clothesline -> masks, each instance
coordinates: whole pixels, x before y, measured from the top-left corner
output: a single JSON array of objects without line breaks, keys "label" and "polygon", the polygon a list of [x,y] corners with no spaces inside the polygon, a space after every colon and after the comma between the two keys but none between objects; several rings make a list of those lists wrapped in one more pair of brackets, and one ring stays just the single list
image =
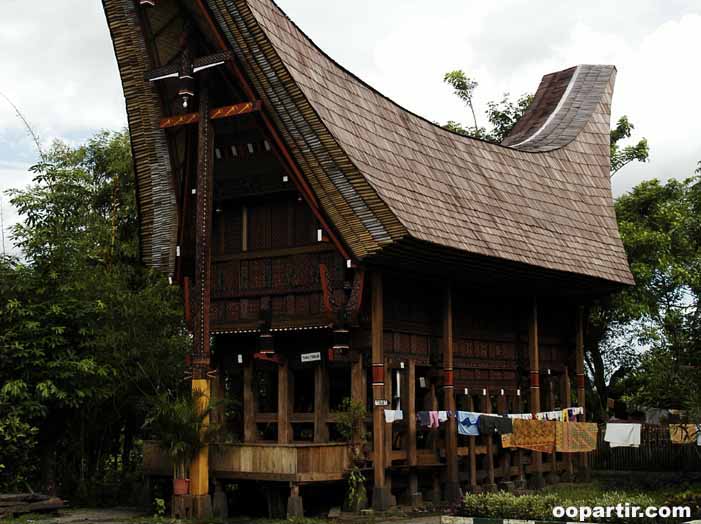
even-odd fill
[{"label": "clothesline", "polygon": [[[457,433],[464,436],[501,435],[502,447],[507,448],[514,447],[543,452],[586,452],[595,450],[597,446],[598,424],[583,422],[570,422],[575,416],[585,413],[582,407],[536,413],[535,418],[529,413],[512,414],[504,415],[465,411],[420,411],[415,415],[423,427],[437,428],[451,417],[456,417]],[[641,423],[606,423],[604,438],[611,448],[624,447],[639,448],[641,443]],[[669,424],[670,439],[673,444],[696,444],[701,447],[701,424]],[[387,423],[403,420],[403,411],[385,409],[385,419]]]},{"label": "clothesline", "polygon": [[[528,420],[533,419],[533,413],[522,413],[502,415],[493,413],[470,412],[464,411],[456,411],[455,414],[450,411],[442,410],[434,411],[420,411],[416,413],[417,420],[424,426],[429,427],[437,427],[441,423],[447,421],[449,417],[453,417],[461,413],[471,413],[477,416],[507,417],[511,419],[523,419]],[[559,410],[535,413],[535,418],[539,420],[566,421],[571,419],[575,416],[584,414],[584,410],[581,406]],[[386,423],[391,423],[404,419],[403,411],[399,409],[384,409]]]}]

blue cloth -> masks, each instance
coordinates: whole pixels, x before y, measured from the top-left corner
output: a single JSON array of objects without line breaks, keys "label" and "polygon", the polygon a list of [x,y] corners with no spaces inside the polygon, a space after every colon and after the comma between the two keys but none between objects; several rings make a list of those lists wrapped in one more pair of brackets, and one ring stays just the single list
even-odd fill
[{"label": "blue cloth", "polygon": [[468,436],[479,436],[480,434],[478,425],[480,417],[480,413],[461,411],[457,411],[457,420],[458,434]]}]

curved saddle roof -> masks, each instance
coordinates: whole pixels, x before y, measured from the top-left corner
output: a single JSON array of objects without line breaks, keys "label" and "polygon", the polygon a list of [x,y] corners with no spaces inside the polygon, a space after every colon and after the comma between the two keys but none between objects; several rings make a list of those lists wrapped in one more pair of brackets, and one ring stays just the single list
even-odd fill
[{"label": "curved saddle roof", "polygon": [[[270,0],[201,0],[250,80],[323,209],[356,259],[370,261],[409,241],[508,262],[625,284],[633,282],[616,224],[609,178],[609,120],[615,73],[613,66],[583,65],[544,76],[531,107],[500,146],[454,134],[400,107],[330,59]],[[150,85],[126,92],[138,50],[126,49],[144,44],[124,44],[130,30],[125,21],[131,0],[104,0],[119,62],[132,126],[137,111],[141,129],[135,146],[147,147],[155,142],[144,111],[129,110],[130,101],[153,97]],[[172,231],[156,222],[144,224],[149,235],[144,238],[146,261],[158,265],[170,260]],[[159,180],[152,163],[137,163],[137,174],[152,191],[140,197],[141,211],[168,204],[168,198],[155,195],[154,183]],[[147,252],[157,245],[168,253]]]}]

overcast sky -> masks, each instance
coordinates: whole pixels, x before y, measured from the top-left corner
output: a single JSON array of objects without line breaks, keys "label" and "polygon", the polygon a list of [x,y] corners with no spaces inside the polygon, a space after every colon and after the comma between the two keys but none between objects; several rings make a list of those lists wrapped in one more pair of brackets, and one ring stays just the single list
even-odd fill
[{"label": "overcast sky", "polygon": [[[617,66],[618,72],[613,111],[614,119],[626,113],[636,126],[635,137],[647,137],[651,148],[651,163],[630,166],[613,178],[614,194],[619,194],[644,179],[690,176],[701,157],[701,70],[698,60],[701,43],[701,2],[697,0],[619,0],[615,1],[518,0],[279,0],[279,5],[321,47],[339,63],[405,107],[434,121],[469,121],[466,110],[441,80],[447,70],[462,69],[480,82],[475,100],[482,111],[487,101],[498,99],[507,91],[515,95],[535,90],[542,75],[581,63],[609,63]],[[45,143],[57,138],[78,143],[100,129],[118,129],[126,125],[124,103],[113,50],[99,0],[53,0],[49,1],[3,0],[3,15],[0,21],[0,91],[18,105]],[[31,178],[26,169],[38,158],[31,141],[10,105],[0,96],[0,189],[26,185]],[[3,195],[5,226],[18,219]]]}]

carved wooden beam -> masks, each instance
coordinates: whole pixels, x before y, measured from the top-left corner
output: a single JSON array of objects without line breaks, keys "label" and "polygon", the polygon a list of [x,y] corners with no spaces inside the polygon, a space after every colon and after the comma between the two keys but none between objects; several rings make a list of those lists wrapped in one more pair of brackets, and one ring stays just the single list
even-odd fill
[{"label": "carved wooden beam", "polygon": [[[261,102],[257,100],[250,102],[246,102],[217,108],[209,111],[209,118],[213,120],[233,117],[258,111],[261,109]],[[159,126],[162,129],[170,128],[185,125],[189,125],[199,123],[200,117],[200,113],[186,113],[188,114],[178,115],[161,119]]]}]

